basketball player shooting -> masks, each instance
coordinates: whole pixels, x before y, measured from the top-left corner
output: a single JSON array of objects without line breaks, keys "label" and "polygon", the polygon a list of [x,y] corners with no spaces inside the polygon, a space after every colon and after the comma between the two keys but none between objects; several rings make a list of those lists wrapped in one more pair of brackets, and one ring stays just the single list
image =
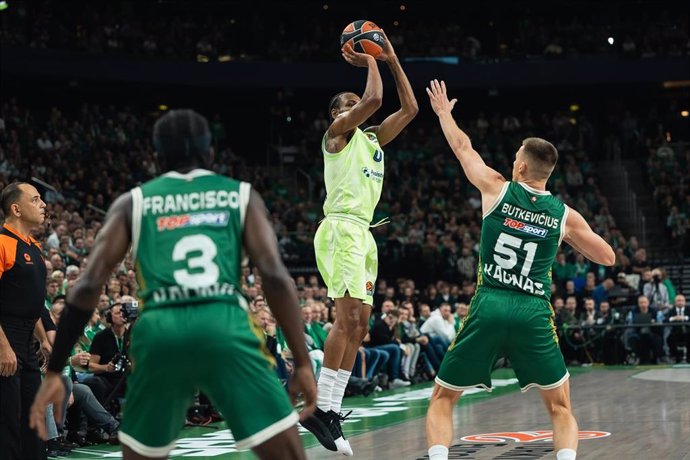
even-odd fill
[{"label": "basketball player shooting", "polygon": [[[328,288],[328,295],[335,299],[337,317],[325,343],[325,356],[318,383],[317,408],[312,416],[301,422],[303,426],[312,432],[325,448],[351,456],[352,451],[342,432],[341,422],[344,418],[340,412],[343,397],[355,360],[357,351],[368,331],[368,320],[371,313],[378,266],[377,248],[369,227],[382,190],[384,174],[384,157],[382,148],[398,136],[416,115],[418,108],[412,89],[391,45],[381,30],[383,40],[382,50],[376,58],[387,63],[394,78],[401,107],[380,124],[363,130],[359,127],[381,107],[383,90],[381,78],[375,57],[357,52],[346,42],[342,51],[343,58],[351,65],[366,68],[368,72],[365,91],[361,97],[351,92],[342,92],[333,97],[329,105],[329,112],[332,122],[323,138],[324,174],[327,196],[323,207],[325,218],[316,232],[314,244],[318,268]],[[410,382],[394,382],[402,387]]]},{"label": "basketball player shooting", "polygon": [[452,411],[464,390],[479,386],[491,391],[491,367],[499,355],[510,359],[523,392],[532,387],[538,387],[553,424],[553,441],[558,460],[575,460],[578,441],[578,426],[571,410],[568,372],[558,345],[553,310],[550,303],[551,269],[561,241],[565,241],[594,263],[610,266],[616,261],[612,247],[593,231],[582,216],[546,191],[546,184],[557,162],[558,152],[552,144],[541,138],[526,138],[515,155],[511,181],[506,181],[498,172],[487,166],[472,146],[470,139],[456,124],[451,114],[457,100],[448,100],[444,81],[433,80],[427,90],[432,108],[437,115],[444,135],[470,182],[481,191],[483,218],[481,234],[477,290],[471,302],[468,315],[445,356],[437,376],[426,418],[427,441],[430,460],[446,460],[453,437]]}]

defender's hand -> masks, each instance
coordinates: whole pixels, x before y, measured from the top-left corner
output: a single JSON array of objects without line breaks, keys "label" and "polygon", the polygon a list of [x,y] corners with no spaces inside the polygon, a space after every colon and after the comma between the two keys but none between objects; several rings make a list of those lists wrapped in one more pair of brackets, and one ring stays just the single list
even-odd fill
[{"label": "defender's hand", "polygon": [[46,407],[52,403],[55,416],[58,420],[61,418],[62,408],[65,392],[65,387],[60,373],[48,372],[40,387],[30,411],[30,419],[29,424],[31,428],[36,430],[40,439],[47,440],[46,419],[45,415]]},{"label": "defender's hand", "polygon": [[352,65],[358,67],[368,67],[371,62],[375,62],[375,59],[371,56],[365,53],[360,53],[355,51],[350,45],[346,43],[342,49],[342,55],[345,60]]},{"label": "defender's hand", "polygon": [[316,407],[317,389],[312,368],[310,364],[307,366],[300,366],[296,368],[289,385],[289,390],[292,403],[295,405],[299,394],[301,393],[304,403],[304,407],[300,414],[300,421],[304,420],[312,414]]},{"label": "defender's hand", "polygon": [[449,100],[447,96],[445,82],[443,81],[439,82],[435,79],[430,82],[430,87],[426,87],[426,91],[429,96],[432,108],[437,115],[446,112],[451,113],[458,99]]}]

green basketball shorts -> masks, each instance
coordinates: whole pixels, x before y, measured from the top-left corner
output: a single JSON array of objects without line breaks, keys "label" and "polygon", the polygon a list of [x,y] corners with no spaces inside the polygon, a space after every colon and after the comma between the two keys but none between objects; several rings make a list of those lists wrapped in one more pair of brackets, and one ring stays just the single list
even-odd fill
[{"label": "green basketball shorts", "polygon": [[471,302],[468,315],[445,356],[435,382],[446,388],[459,391],[479,386],[491,392],[491,373],[493,365],[498,357],[504,356],[509,359],[523,392],[532,387],[547,389],[556,388],[565,382],[569,376],[558,342],[554,320],[554,312],[548,301],[537,297],[509,291],[480,287]]},{"label": "green basketball shorts", "polygon": [[133,364],[127,387],[123,418],[119,433],[119,440],[140,455],[151,457],[166,457],[173,447],[197,391],[205,393],[223,416],[237,443],[237,448],[252,448],[295,425],[299,418],[275,372],[273,359],[266,348],[263,332],[243,308],[229,303],[208,303],[193,306],[145,309],[133,327],[129,354]]},{"label": "green basketball shorts", "polygon": [[318,269],[328,289],[328,296],[335,299],[345,297],[346,292],[353,298],[361,299],[365,305],[373,305],[373,296],[378,268],[378,257],[376,244],[367,224],[355,218],[351,218],[329,215],[319,226],[314,238],[314,245],[317,264]]}]

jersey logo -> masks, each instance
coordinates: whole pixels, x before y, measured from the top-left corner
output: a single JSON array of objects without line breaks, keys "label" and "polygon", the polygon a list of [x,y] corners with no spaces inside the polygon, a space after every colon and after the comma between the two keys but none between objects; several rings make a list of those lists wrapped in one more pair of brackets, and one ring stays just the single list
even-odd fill
[{"label": "jersey logo", "polygon": [[365,286],[366,290],[366,295],[373,295],[374,291],[374,287],[372,281],[367,281]]},{"label": "jersey logo", "polygon": [[382,182],[384,177],[384,175],[382,172],[367,168],[368,167],[363,167],[361,171],[366,178],[370,178],[376,182]]},{"label": "jersey logo", "polygon": [[535,226],[519,221],[509,218],[505,218],[503,225],[512,229],[518,230],[518,231],[530,234],[543,238],[547,236],[549,230],[539,227]]},{"label": "jersey logo", "polygon": [[227,226],[229,219],[229,212],[223,211],[225,212],[205,212],[166,216],[162,216],[156,219],[156,225],[158,231],[172,230],[176,229],[202,225],[217,226]]},{"label": "jersey logo", "polygon": [[374,154],[373,158],[375,162],[381,162],[383,159],[383,153],[382,151],[377,149]]},{"label": "jersey logo", "polygon": [[23,255],[25,260],[27,264],[33,264],[33,263],[29,254],[28,253],[24,253]]}]

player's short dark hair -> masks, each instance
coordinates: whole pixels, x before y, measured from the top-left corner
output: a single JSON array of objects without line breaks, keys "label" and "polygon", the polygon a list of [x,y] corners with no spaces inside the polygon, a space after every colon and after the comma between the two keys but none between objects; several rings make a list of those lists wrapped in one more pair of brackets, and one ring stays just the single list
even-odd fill
[{"label": "player's short dark hair", "polygon": [[17,203],[20,199],[22,191],[19,187],[20,185],[27,184],[26,182],[20,182],[16,181],[9,184],[4,188],[0,194],[0,206],[6,218],[11,215],[11,205]]},{"label": "player's short dark hair", "polygon": [[331,113],[333,109],[338,108],[340,105],[340,99],[342,95],[350,93],[349,91],[338,92],[335,96],[333,96],[329,102],[328,111],[329,118],[331,117]]},{"label": "player's short dark hair", "polygon": [[523,140],[522,144],[523,150],[528,156],[533,172],[537,179],[548,178],[553,170],[558,159],[558,152],[553,144],[541,138],[534,137],[530,137]]},{"label": "player's short dark hair", "polygon": [[161,155],[165,162],[167,168],[172,168],[206,162],[211,143],[211,134],[206,118],[191,109],[181,109],[179,110],[170,110],[156,121],[153,131],[153,142],[157,152]]}]

